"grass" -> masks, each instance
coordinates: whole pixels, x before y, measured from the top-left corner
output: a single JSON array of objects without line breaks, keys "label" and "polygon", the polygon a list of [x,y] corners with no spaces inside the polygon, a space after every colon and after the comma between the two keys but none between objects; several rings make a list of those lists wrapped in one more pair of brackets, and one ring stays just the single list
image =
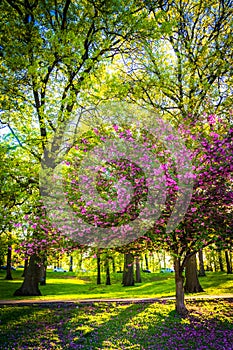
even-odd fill
[{"label": "grass", "polygon": [[[151,274],[143,274],[143,284],[137,284],[133,287],[122,287],[121,282],[122,278],[122,274],[112,274],[112,285],[107,287],[104,283],[100,285],[96,285],[96,276],[92,273],[81,273],[76,276],[75,273],[54,273],[49,271],[47,275],[47,285],[40,287],[43,296],[39,299],[63,299],[63,300],[76,298],[80,299],[93,298],[131,298],[150,297],[152,293],[158,296],[166,295],[170,296],[174,295],[174,278],[173,274],[169,275]],[[22,281],[21,274],[23,273],[19,271],[13,271],[14,281],[7,281],[3,280],[5,273],[0,273],[0,299],[15,299],[12,295],[17,288],[21,285]],[[106,280],[104,274],[102,277],[103,282]],[[161,282],[164,282],[163,288],[161,288]]]},{"label": "grass", "polygon": [[[44,350],[68,350],[73,349],[100,350],[104,349],[163,350],[171,349],[178,350],[207,350],[233,350],[233,302],[231,298],[224,300],[187,300],[187,306],[190,312],[186,319],[179,318],[174,311],[174,300],[164,300],[154,303],[128,303],[124,304],[100,302],[89,302],[88,304],[72,303],[34,304],[30,306],[0,306],[0,349],[9,350],[35,349]],[[174,275],[154,273],[142,275],[144,283],[129,287],[121,287],[122,274],[112,274],[112,286],[101,285],[97,287],[95,274],[83,273],[76,276],[75,273],[58,274],[48,271],[47,285],[40,288],[44,296],[28,298],[35,300],[61,300],[95,298],[134,298],[173,296],[175,292]],[[197,295],[233,295],[233,276],[222,273],[213,273],[209,272],[206,277],[199,278],[205,292]],[[14,281],[4,281],[5,271],[0,271],[0,299],[26,299],[22,297],[12,298],[13,293],[22,283],[21,271],[13,271]]]},{"label": "grass", "polygon": [[219,350],[233,350],[233,327],[232,323],[233,311],[233,301],[217,301],[199,302],[189,301],[188,305],[190,312],[188,318],[182,319],[175,314],[173,300],[160,303],[132,304],[121,305],[114,303],[91,303],[87,305],[75,304],[71,305],[58,303],[52,306],[11,307],[7,306],[0,308],[0,348],[7,350],[14,349],[67,350],[78,349],[94,350],[128,349],[141,350],[152,349],[165,350],[169,349],[190,350],[195,349],[202,350],[206,349]]},{"label": "grass", "polygon": [[[149,298],[153,297],[157,298],[167,296],[175,296],[175,291],[174,274],[166,274],[153,273],[149,274],[143,273],[142,275],[143,283],[137,284],[133,287],[122,287],[121,282],[122,274],[112,274],[112,286],[106,286],[106,284],[96,285],[96,278],[94,274],[88,273],[81,273],[77,275],[74,273],[54,273],[48,270],[47,279],[47,285],[40,287],[43,297],[30,297],[27,299],[40,300],[49,300],[53,299],[58,300],[97,298]],[[229,295],[233,293],[233,275],[228,275],[225,273],[214,273],[208,272],[206,277],[199,278],[205,292],[197,294],[200,295]],[[23,280],[21,276],[23,270],[13,271],[13,281],[4,281],[5,271],[0,271],[0,299],[26,299],[23,297],[13,297],[14,292],[21,284]]]}]

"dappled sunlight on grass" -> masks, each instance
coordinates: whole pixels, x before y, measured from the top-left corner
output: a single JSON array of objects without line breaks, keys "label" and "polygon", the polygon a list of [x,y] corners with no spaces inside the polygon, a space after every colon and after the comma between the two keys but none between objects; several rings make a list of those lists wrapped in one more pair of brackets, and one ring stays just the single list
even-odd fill
[{"label": "dappled sunlight on grass", "polygon": [[233,275],[228,275],[225,273],[216,273],[218,274],[211,273],[207,273],[207,277],[204,277],[200,278],[200,280],[201,284],[206,291],[210,294],[220,295],[223,293],[233,293]]},{"label": "dappled sunlight on grass", "polygon": [[56,304],[52,306],[11,307],[7,306],[0,308],[1,321],[0,328],[1,332],[0,343],[0,349],[14,349],[67,350],[78,349],[93,350],[110,349],[165,350],[178,349],[201,350],[208,349],[233,350],[232,342],[233,330],[232,318],[233,314],[233,304],[229,301],[217,301],[199,302],[191,301],[187,303],[190,313],[187,318],[180,318],[174,311],[174,301],[163,301],[159,303],[129,304],[120,305],[116,303],[90,303],[86,305],[76,304]]}]

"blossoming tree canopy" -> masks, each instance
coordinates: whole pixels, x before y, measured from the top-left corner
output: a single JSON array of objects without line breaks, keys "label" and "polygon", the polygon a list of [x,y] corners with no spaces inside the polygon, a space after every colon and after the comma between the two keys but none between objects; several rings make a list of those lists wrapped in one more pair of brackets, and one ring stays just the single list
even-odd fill
[{"label": "blossoming tree canopy", "polygon": [[[185,313],[182,272],[188,259],[201,248],[220,240],[226,244],[230,244],[232,238],[230,233],[232,212],[232,159],[233,155],[232,136],[233,130],[217,132],[211,131],[204,133],[197,128],[191,129],[180,125],[179,135],[184,139],[189,150],[188,156],[192,161],[192,168],[187,167],[186,171],[180,175],[175,164],[177,160],[163,142],[142,128],[112,125],[104,128],[104,131],[91,130],[83,134],[47,182],[47,186],[51,190],[50,195],[43,198],[44,206],[48,215],[47,222],[57,232],[62,236],[69,237],[71,241],[81,245],[115,247],[126,246],[134,241],[138,248],[139,237],[146,237],[142,241],[149,239],[155,247],[159,246],[169,250],[174,257],[176,276],[177,300],[177,310],[181,313]],[[191,202],[184,216],[179,213],[176,206],[180,196],[180,184],[178,179],[182,176],[193,181]],[[169,219],[174,212],[179,221],[174,230],[167,230]],[[120,142],[120,148],[116,147],[116,142]],[[125,148],[126,143],[131,146]],[[129,249],[133,249],[132,243]],[[44,225],[40,226],[43,230]]]},{"label": "blossoming tree canopy", "polygon": [[[105,127],[102,133],[97,130],[92,130],[82,135],[76,146],[72,148],[63,163],[59,165],[50,178],[45,177],[47,190],[44,197],[44,201],[48,212],[53,216],[53,220],[60,228],[64,228],[65,234],[75,237],[83,244],[92,244],[108,246],[119,246],[133,241],[148,231],[159,216],[166,201],[167,192],[171,191],[171,187],[181,192],[180,196],[186,193],[189,198],[192,180],[192,174],[186,147],[182,146],[181,138],[174,134],[160,121],[155,129],[148,130],[134,126],[129,127],[116,125]],[[176,206],[177,213],[174,217],[174,222],[184,214],[178,211],[186,206]],[[170,174],[173,165],[178,176],[175,181]],[[166,150],[167,143],[171,149]],[[187,207],[187,198],[185,202]]]},{"label": "blossoming tree canopy", "polygon": [[[170,233],[166,232],[166,224],[167,218],[172,210],[173,204],[172,200],[166,202],[166,207],[160,219],[156,221],[151,237],[155,241],[157,246],[162,246],[173,254],[176,274],[176,308],[180,314],[188,312],[184,304],[183,281],[182,273],[189,258],[200,249],[216,242],[224,247],[232,247],[233,240],[232,231],[232,197],[233,144],[232,142],[233,130],[230,128],[224,132],[217,133],[213,131],[208,131],[205,136],[202,131],[198,133],[198,126],[196,126],[194,134],[191,130],[186,130],[184,134],[189,135],[189,143],[193,145],[192,155],[193,171],[196,176],[193,189],[193,193],[189,208],[186,213],[184,218],[173,232]],[[171,198],[174,198],[175,194],[174,192]],[[209,119],[211,125],[212,118]]]}]

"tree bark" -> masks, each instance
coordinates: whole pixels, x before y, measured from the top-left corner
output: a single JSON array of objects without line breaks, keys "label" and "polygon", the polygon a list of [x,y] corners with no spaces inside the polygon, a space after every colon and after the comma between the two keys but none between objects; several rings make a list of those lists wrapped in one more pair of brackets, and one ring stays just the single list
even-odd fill
[{"label": "tree bark", "polygon": [[217,264],[216,254],[213,250],[211,253],[211,254],[214,266],[214,272],[217,272],[218,271]]},{"label": "tree bark", "polygon": [[80,258],[78,264],[80,272],[82,269],[83,258],[82,255],[83,254],[81,251],[80,256]]},{"label": "tree bark", "polygon": [[41,268],[41,272],[40,285],[42,286],[46,285],[46,266],[42,265]]},{"label": "tree bark", "polygon": [[73,272],[73,258],[71,254],[70,257],[70,262],[69,271],[72,272]]},{"label": "tree bark", "polygon": [[199,276],[201,277],[205,277],[206,275],[204,267],[203,251],[201,248],[198,253],[199,261]]},{"label": "tree bark", "polygon": [[227,274],[232,274],[232,267],[230,261],[229,256],[227,251],[225,251],[225,255],[227,270]]},{"label": "tree bark", "polygon": [[21,287],[15,291],[14,296],[40,296],[41,294],[40,290],[39,289],[39,284],[41,276],[41,269],[40,267],[37,263],[37,256],[33,254],[30,258],[29,264],[27,269],[23,283]]},{"label": "tree bark", "polygon": [[136,257],[136,277],[135,281],[136,283],[140,283],[142,282],[141,278],[140,269],[140,261],[139,257]]},{"label": "tree bark", "polygon": [[145,256],[146,269],[149,270],[148,257],[146,253]]},{"label": "tree bark", "polygon": [[28,266],[28,258],[26,258],[24,262],[24,268],[23,272],[22,277],[25,277]]},{"label": "tree bark", "polygon": [[184,291],[187,293],[194,293],[203,292],[203,288],[201,286],[198,279],[197,268],[196,256],[194,253],[188,260],[186,265],[185,276],[186,280],[185,281]]},{"label": "tree bark", "polygon": [[101,265],[100,254],[98,251],[97,256],[97,285],[101,284]]},{"label": "tree bark", "polygon": [[123,280],[122,282],[123,286],[134,286],[134,258],[132,253],[126,253],[124,257],[124,265]]},{"label": "tree bark", "polygon": [[180,258],[175,258],[174,261],[175,276],[176,292],[176,310],[178,314],[182,316],[186,316],[188,313],[188,311],[185,305],[184,294],[184,289],[183,284],[184,282],[183,271],[181,267],[180,260]]},{"label": "tree bark", "polygon": [[112,266],[113,272],[114,274],[116,272],[115,261],[114,257],[111,257],[112,262]]},{"label": "tree bark", "polygon": [[211,253],[209,253],[206,255],[207,261],[207,271],[211,271],[212,273],[213,269],[212,264],[212,260]]},{"label": "tree bark", "polygon": [[224,272],[223,260],[222,255],[222,251],[220,251],[222,250],[218,251],[219,265],[221,273],[222,272]]},{"label": "tree bark", "polygon": [[110,272],[109,262],[109,258],[107,255],[105,264],[106,268],[106,285],[111,285]]},{"label": "tree bark", "polygon": [[13,280],[12,274],[11,271],[11,260],[12,252],[12,248],[9,244],[7,252],[7,260],[6,271],[6,275],[5,280]]},{"label": "tree bark", "polygon": [[45,254],[42,260],[42,265],[40,267],[40,274],[41,272],[40,279],[40,285],[42,286],[46,285],[46,280],[47,264],[47,259]]}]

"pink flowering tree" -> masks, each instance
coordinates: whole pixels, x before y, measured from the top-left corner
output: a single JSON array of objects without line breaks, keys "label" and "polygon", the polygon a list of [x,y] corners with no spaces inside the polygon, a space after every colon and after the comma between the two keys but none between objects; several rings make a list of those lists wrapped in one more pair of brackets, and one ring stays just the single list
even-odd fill
[{"label": "pink flowering tree", "polygon": [[[224,133],[218,134],[212,131],[205,136],[197,132],[193,133],[189,130],[185,130],[186,137],[188,134],[189,142],[193,139],[195,146],[191,154],[193,166],[193,172],[196,178],[194,182],[192,198],[188,209],[184,217],[175,230],[170,233],[166,232],[166,223],[173,206],[173,202],[177,195],[176,191],[171,189],[171,195],[161,216],[155,223],[154,228],[151,232],[150,237],[154,241],[156,246],[163,247],[169,251],[173,255],[174,260],[176,287],[176,310],[181,314],[186,314],[187,310],[184,301],[184,290],[183,285],[184,281],[183,272],[189,258],[196,254],[200,249],[212,244],[216,243],[226,248],[232,247],[233,238],[232,235],[232,215],[233,211],[232,204],[233,197],[232,184],[233,156],[233,143],[232,145],[233,129],[228,128]],[[209,119],[211,125],[212,119]]]},{"label": "pink flowering tree", "polygon": [[[166,201],[160,204],[161,216],[154,222],[153,229],[149,230],[147,235],[155,245],[155,247],[164,247],[173,255],[174,259],[176,290],[176,310],[182,315],[188,313],[184,301],[184,282],[183,271],[189,259],[200,249],[212,244],[217,243],[229,248],[232,244],[232,173],[233,167],[232,157],[233,151],[232,140],[233,130],[229,128],[223,133],[221,122],[216,120],[215,116],[210,116],[205,124],[207,131],[198,131],[199,125],[194,125],[191,130],[181,125],[180,131],[190,149],[189,155],[192,160],[193,184],[192,198],[189,206],[184,216],[173,230],[168,231],[167,227],[179,195],[179,184],[176,170],[173,165],[172,160],[166,149],[155,147],[151,148],[154,142],[153,136],[142,133],[141,137],[154,154],[164,160],[162,167],[164,171],[160,172],[161,180],[165,179],[167,194]],[[84,205],[81,208],[81,215],[85,215],[88,220],[98,219],[100,225],[106,225],[105,217],[110,228],[116,217],[100,216]],[[106,178],[98,183],[99,189],[107,196],[113,195],[113,188],[114,174],[113,178]],[[140,179],[141,188],[136,192],[144,195],[144,202],[148,191],[145,181],[145,175],[141,170]],[[135,211],[138,197],[130,203],[134,203],[134,214],[138,215],[139,208]],[[127,244],[124,249],[132,252],[133,248],[132,244]],[[131,165],[127,162],[127,171],[132,172]],[[179,218],[181,212],[177,209],[175,219]],[[126,134],[121,131],[119,135],[124,138]],[[130,212],[126,210],[128,217],[132,219]],[[121,171],[126,169],[121,162]],[[102,174],[106,173],[107,169],[102,169]],[[136,248],[138,240],[134,240]],[[120,215],[123,220],[128,218]],[[131,131],[130,137],[135,137]],[[81,189],[77,186],[77,193]]]},{"label": "pink flowering tree", "polygon": [[[77,245],[101,248],[113,248],[131,252],[150,244],[170,251],[174,258],[176,289],[176,310],[181,314],[186,314],[187,310],[184,301],[183,272],[189,258],[202,248],[215,242],[227,245],[232,242],[231,232],[232,200],[232,129],[223,132],[220,122],[211,117],[207,119],[208,130],[204,132],[200,129],[200,125],[192,125],[188,127],[182,124],[176,134],[170,128],[165,131],[161,128],[154,133],[144,127],[135,125],[111,126],[104,127],[100,130],[94,129],[84,133],[70,150],[64,160],[52,174],[45,173],[42,177],[43,203],[46,214],[44,219],[47,224],[40,225],[41,231],[51,238],[45,241],[45,246],[57,242],[56,234],[65,240],[69,239]],[[34,248],[41,244],[38,240]]]},{"label": "pink flowering tree", "polygon": [[[30,263],[27,269],[26,274],[27,278],[25,278],[20,288],[16,290],[14,294],[15,296],[28,295],[33,295],[38,296],[42,294],[39,288],[39,283],[45,280],[45,274],[48,256],[67,253],[71,252],[75,249],[80,248],[80,246],[65,237],[53,224],[46,214],[46,210],[39,199],[36,206],[36,215],[34,211],[30,214],[26,214],[19,223],[14,225],[19,228],[21,227],[24,232],[21,236],[18,247],[15,251],[26,259],[30,259]],[[40,206],[37,204],[40,203]]]}]

